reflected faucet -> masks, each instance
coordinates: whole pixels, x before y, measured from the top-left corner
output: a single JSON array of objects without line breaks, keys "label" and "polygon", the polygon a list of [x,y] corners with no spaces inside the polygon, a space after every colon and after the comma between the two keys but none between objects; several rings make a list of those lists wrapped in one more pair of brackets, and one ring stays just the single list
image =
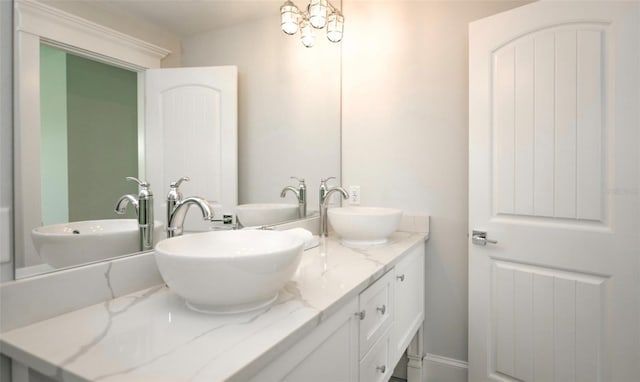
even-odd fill
[{"label": "reflected faucet", "polygon": [[182,235],[184,222],[187,213],[190,206],[194,204],[200,208],[204,220],[213,220],[214,215],[212,207],[208,201],[199,197],[194,197],[182,198],[182,194],[179,190],[180,184],[184,181],[189,181],[189,177],[181,177],[178,181],[170,183],[170,190],[167,196],[167,237],[169,238]]},{"label": "reflected faucet", "polygon": [[307,211],[306,187],[305,180],[295,177],[291,177],[291,179],[295,179],[299,182],[297,190],[294,186],[288,186],[284,188],[281,192],[280,197],[283,198],[285,197],[287,192],[289,191],[293,192],[298,200],[299,208],[298,214],[300,219],[306,217]]},{"label": "reflected faucet", "polygon": [[334,192],[338,192],[342,194],[343,199],[348,199],[349,195],[347,191],[343,188],[338,186],[331,188],[327,187],[327,181],[336,178],[334,177],[330,177],[325,179],[321,179],[320,192],[320,201],[319,205],[320,215],[320,233],[321,237],[328,237],[328,225],[327,214],[328,202],[331,196]]},{"label": "reflected faucet", "polygon": [[117,214],[124,214],[129,204],[133,205],[136,211],[136,215],[138,219],[140,243],[140,250],[145,251],[153,249],[153,231],[154,227],[153,208],[153,194],[150,190],[150,184],[145,181],[141,181],[133,177],[126,177],[126,180],[138,183],[139,187],[139,192],[137,196],[126,194],[119,198],[114,209]]},{"label": "reflected faucet", "polygon": [[139,213],[139,204],[138,200],[134,195],[130,194],[125,194],[120,197],[117,202],[114,211],[118,214],[125,214],[128,206],[130,204],[135,208],[136,218]]}]

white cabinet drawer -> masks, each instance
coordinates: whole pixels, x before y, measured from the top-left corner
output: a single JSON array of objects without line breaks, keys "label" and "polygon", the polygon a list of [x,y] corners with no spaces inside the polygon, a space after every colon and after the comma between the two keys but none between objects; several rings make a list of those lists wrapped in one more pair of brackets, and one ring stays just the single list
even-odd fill
[{"label": "white cabinet drawer", "polygon": [[393,366],[390,361],[390,352],[391,348],[389,332],[391,331],[386,331],[384,334],[360,362],[359,375],[359,382],[378,382],[387,381],[393,371]]},{"label": "white cabinet drawer", "polygon": [[394,272],[390,271],[360,294],[359,301],[359,314],[361,319],[359,329],[359,338],[360,358],[362,358],[391,325],[393,320],[394,302]]}]

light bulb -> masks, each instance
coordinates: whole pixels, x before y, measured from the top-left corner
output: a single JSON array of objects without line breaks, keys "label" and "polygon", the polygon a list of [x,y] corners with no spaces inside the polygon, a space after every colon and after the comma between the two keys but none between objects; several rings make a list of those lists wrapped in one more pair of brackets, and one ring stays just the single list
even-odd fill
[{"label": "light bulb", "polygon": [[328,18],[327,25],[327,37],[329,41],[336,43],[341,41],[343,36],[344,18],[340,13],[336,12],[330,14]]},{"label": "light bulb", "polygon": [[296,33],[298,29],[299,15],[299,11],[295,4],[290,1],[286,1],[280,8],[281,18],[281,28],[283,32],[289,35],[292,35]]},{"label": "light bulb", "polygon": [[304,46],[308,48],[312,47],[314,45],[315,39],[314,33],[312,28],[308,20],[304,19],[300,22],[301,41]]},{"label": "light bulb", "polygon": [[321,29],[326,25],[327,17],[327,0],[311,0],[309,6],[309,21],[312,26],[317,29]]}]

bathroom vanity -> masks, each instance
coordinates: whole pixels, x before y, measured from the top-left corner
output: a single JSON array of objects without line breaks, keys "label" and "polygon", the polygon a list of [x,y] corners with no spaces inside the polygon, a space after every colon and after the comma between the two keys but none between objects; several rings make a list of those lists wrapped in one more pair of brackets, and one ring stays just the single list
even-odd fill
[{"label": "bathroom vanity", "polygon": [[419,229],[394,232],[386,244],[357,248],[346,247],[333,237],[322,240],[318,247],[305,251],[296,275],[287,284],[273,305],[256,311],[230,315],[209,315],[188,310],[183,300],[163,285],[158,285],[2,333],[0,343],[2,352],[12,359],[14,382],[53,380],[76,381],[96,380],[105,381],[282,381],[385,381],[389,379],[397,362],[408,347],[410,380],[421,379],[422,347],[420,330],[424,317],[424,268],[425,242],[428,238],[428,217]]}]

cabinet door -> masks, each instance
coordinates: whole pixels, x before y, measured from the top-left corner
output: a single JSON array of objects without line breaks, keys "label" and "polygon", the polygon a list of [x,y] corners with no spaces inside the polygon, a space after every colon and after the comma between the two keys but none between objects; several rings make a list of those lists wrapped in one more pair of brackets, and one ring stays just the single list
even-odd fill
[{"label": "cabinet door", "polygon": [[395,286],[395,305],[396,313],[392,338],[392,359],[395,364],[399,359],[424,320],[424,288],[425,246],[423,244],[413,249],[395,268],[395,275],[394,280]]},{"label": "cabinet door", "polygon": [[302,381],[309,382],[358,382],[358,319],[355,314],[358,306],[356,297],[354,299],[322,323],[308,335],[272,362],[249,381],[256,382],[268,382],[283,381],[298,382]]},{"label": "cabinet door", "polygon": [[291,382],[324,382],[328,381],[343,382],[355,382],[357,379],[357,319],[351,309],[348,318],[341,320],[337,327],[331,328],[333,329],[319,346],[316,348],[281,381]]}]

